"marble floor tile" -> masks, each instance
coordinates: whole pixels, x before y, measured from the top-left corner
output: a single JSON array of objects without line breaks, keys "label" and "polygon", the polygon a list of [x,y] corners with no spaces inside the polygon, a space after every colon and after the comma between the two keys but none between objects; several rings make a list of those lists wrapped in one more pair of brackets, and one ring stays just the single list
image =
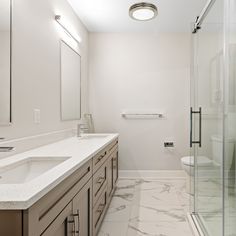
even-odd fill
[{"label": "marble floor tile", "polygon": [[139,205],[146,205],[150,206],[163,205],[179,205],[180,203],[176,192],[174,188],[169,189],[169,186],[165,187],[152,189],[144,189],[146,190],[140,189],[139,191],[135,191],[134,200],[134,204]]},{"label": "marble floor tile", "polygon": [[173,190],[175,186],[175,182],[173,181],[163,179],[161,180],[156,180],[156,181],[148,179],[139,179],[141,180],[136,180],[136,185],[135,187],[136,191],[141,191],[139,190],[145,191],[159,189],[163,189],[163,192],[169,192]]},{"label": "marble floor tile", "polygon": [[115,222],[128,221],[130,217],[131,209],[131,205],[129,201],[120,197],[114,196],[111,202],[105,217],[104,221],[113,221]]},{"label": "marble floor tile", "polygon": [[99,236],[142,236],[140,235],[149,236],[193,236],[189,225],[186,219],[186,213],[189,208],[189,195],[186,194],[185,179],[122,179],[118,181],[117,187],[99,234]]},{"label": "marble floor tile", "polygon": [[184,211],[181,207],[173,207],[169,205],[163,206],[153,206],[137,205],[133,205],[132,208],[130,217],[130,221],[153,222],[161,222],[165,221],[170,222],[186,222],[186,215]]},{"label": "marble floor tile", "polygon": [[127,234],[128,226],[128,222],[104,222],[102,225],[99,233],[98,236],[126,236]]},{"label": "marble floor tile", "polygon": [[118,201],[118,199],[123,200],[124,204],[128,204],[126,205],[132,204],[132,203],[134,199],[134,195],[135,197],[134,191],[130,190],[118,190],[114,193],[113,198],[117,200],[115,201]]},{"label": "marble floor tile", "polygon": [[192,232],[191,231],[187,222],[178,223],[166,222],[138,222],[134,223],[130,223],[128,227],[127,236],[193,236]]},{"label": "marble floor tile", "polygon": [[133,191],[136,185],[136,180],[134,179],[119,179],[117,184],[117,188],[118,190],[121,189],[133,189]]}]

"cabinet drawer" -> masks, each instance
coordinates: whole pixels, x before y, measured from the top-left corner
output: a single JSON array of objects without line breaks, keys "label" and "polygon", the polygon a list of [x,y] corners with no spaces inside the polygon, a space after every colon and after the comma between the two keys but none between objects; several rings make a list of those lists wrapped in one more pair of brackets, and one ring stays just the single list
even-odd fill
[{"label": "cabinet drawer", "polygon": [[107,200],[107,191],[104,191],[100,198],[99,199],[93,210],[93,222],[94,228],[93,226],[94,235],[97,235],[99,229],[102,222],[104,216],[106,212]]},{"label": "cabinet drawer", "polygon": [[[41,234],[49,225],[55,218],[73,198],[82,188],[89,180],[92,176],[92,162],[90,161],[73,173],[70,177],[66,179],[54,189],[45,196],[34,205],[27,211],[25,215],[27,218],[29,227],[29,231],[32,236]],[[37,225],[37,230],[32,226]],[[38,229],[38,234],[37,232]]]},{"label": "cabinet drawer", "polygon": [[107,149],[109,149],[107,151],[109,156],[111,154],[117,149],[118,149],[118,139],[114,141],[110,144],[109,144]]},{"label": "cabinet drawer", "polygon": [[108,151],[109,150],[105,149],[103,150],[96,155],[93,159],[93,173],[95,173],[105,162],[108,156]]},{"label": "cabinet drawer", "polygon": [[71,203],[67,205],[63,210],[52,223],[41,235],[42,236],[65,236],[63,235],[71,236],[73,235],[74,227],[74,220],[72,217],[72,203]]},{"label": "cabinet drawer", "polygon": [[94,204],[96,203],[98,198],[101,194],[101,192],[103,188],[103,186],[107,184],[107,168],[105,164],[94,174],[93,179],[93,200]]},{"label": "cabinet drawer", "polygon": [[118,140],[116,140],[111,143],[104,149],[96,155],[93,159],[93,173],[94,173],[104,164],[111,153],[116,149],[118,144]]}]

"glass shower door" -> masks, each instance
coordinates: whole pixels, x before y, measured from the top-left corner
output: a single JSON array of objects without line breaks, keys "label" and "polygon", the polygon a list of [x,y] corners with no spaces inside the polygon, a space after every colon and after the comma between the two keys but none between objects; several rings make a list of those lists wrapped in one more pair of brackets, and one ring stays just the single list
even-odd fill
[{"label": "glass shower door", "polygon": [[227,10],[226,14],[227,18],[226,29],[226,57],[226,70],[225,93],[225,117],[224,124],[225,136],[224,140],[225,145],[224,152],[224,207],[225,211],[224,218],[224,236],[235,236],[236,234],[236,173],[235,169],[236,165],[236,150],[235,146],[236,140],[236,0],[227,0]]},{"label": "glass shower door", "polygon": [[223,230],[223,168],[223,92],[224,88],[223,83],[224,76],[223,65],[223,24],[202,23],[201,30],[193,35],[193,42],[194,54],[193,62],[194,64],[191,89],[194,96],[192,100],[192,136],[193,146],[192,150],[194,157],[195,163],[194,174],[194,212],[197,220],[206,235],[215,236],[222,236]]}]

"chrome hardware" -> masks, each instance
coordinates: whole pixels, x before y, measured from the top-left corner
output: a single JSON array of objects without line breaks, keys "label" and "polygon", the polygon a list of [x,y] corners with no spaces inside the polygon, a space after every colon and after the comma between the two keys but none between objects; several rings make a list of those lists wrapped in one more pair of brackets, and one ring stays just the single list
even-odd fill
[{"label": "chrome hardware", "polygon": [[197,18],[195,22],[193,31],[192,32],[193,34],[197,33],[200,28],[201,30],[201,26],[204,20],[208,14],[210,10],[216,1],[217,0],[208,0],[208,1],[200,14]]},{"label": "chrome hardware", "polygon": [[98,207],[97,211],[98,213],[102,213],[104,209],[104,207],[107,205],[105,204],[100,204]]},{"label": "chrome hardware", "polygon": [[[77,217],[77,221],[78,225],[77,230],[75,229],[73,232],[73,233],[78,235],[79,236],[80,232],[80,216],[79,211],[78,209],[76,214],[73,214],[74,219],[76,217]],[[75,219],[74,222],[76,223]]]},{"label": "chrome hardware", "polygon": [[99,162],[101,160],[105,157],[107,153],[106,152],[98,158]]},{"label": "chrome hardware", "polygon": [[153,117],[164,118],[164,114],[162,113],[123,113],[120,115],[124,118],[131,117]]},{"label": "chrome hardware", "polygon": [[[66,225],[67,223],[66,230],[66,236],[68,236],[72,234],[73,233],[74,235],[75,221],[73,216],[70,216],[66,218]],[[72,229],[73,227],[73,231]]]},{"label": "chrome hardware", "polygon": [[97,181],[98,184],[102,184],[104,182],[105,178],[106,177],[99,177]]},{"label": "chrome hardware", "polygon": [[86,132],[87,131],[88,133],[89,130],[86,126],[85,124],[78,124],[77,127],[77,137],[81,137],[81,134]]},{"label": "chrome hardware", "polygon": [[99,163],[106,155],[108,153],[106,152],[98,158],[95,164]]}]

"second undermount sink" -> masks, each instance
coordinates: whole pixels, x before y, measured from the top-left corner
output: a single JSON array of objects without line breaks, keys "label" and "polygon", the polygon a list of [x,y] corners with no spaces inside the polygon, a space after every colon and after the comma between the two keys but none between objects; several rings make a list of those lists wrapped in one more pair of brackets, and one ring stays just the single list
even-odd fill
[{"label": "second undermount sink", "polygon": [[78,138],[81,140],[88,140],[99,139],[103,139],[108,137],[108,135],[104,134],[85,134],[80,137]]},{"label": "second undermount sink", "polygon": [[50,170],[57,166],[58,165],[69,159],[71,157],[30,157],[23,160],[19,161],[13,163],[0,168],[0,184],[22,184],[30,181]]}]

